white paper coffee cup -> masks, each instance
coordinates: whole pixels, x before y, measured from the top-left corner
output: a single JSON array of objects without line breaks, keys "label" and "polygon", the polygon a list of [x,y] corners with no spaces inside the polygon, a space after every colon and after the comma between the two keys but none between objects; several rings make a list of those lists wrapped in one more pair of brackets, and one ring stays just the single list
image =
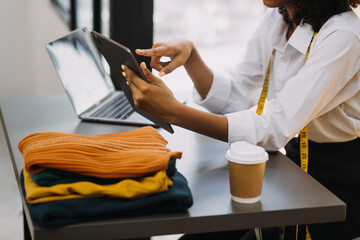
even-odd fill
[{"label": "white paper coffee cup", "polygon": [[245,142],[236,142],[232,143],[229,149],[226,154],[226,159],[228,160],[229,168],[229,177],[231,197],[233,201],[244,203],[252,203],[256,202],[260,200],[265,169],[266,162],[269,158],[267,152],[261,147]]}]

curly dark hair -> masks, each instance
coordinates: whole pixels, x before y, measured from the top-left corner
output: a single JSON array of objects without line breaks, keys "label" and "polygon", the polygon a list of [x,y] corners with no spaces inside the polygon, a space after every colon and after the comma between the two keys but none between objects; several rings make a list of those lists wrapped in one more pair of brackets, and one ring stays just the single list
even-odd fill
[{"label": "curly dark hair", "polygon": [[279,8],[280,15],[282,14],[284,21],[288,24],[296,23],[298,26],[301,22],[310,24],[315,32],[318,32],[322,26],[328,19],[337,14],[348,11],[352,8],[356,8],[360,4],[360,0],[294,0],[295,8],[293,19],[290,19],[287,11],[285,7],[283,6]]}]

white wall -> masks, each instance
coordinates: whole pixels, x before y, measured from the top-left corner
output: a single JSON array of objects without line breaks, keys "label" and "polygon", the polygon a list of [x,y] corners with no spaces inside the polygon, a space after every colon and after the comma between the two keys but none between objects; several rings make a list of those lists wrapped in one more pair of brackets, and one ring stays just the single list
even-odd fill
[{"label": "white wall", "polygon": [[47,94],[54,94],[63,93],[62,87],[59,81],[45,49],[45,43],[53,40],[65,34],[69,31],[67,27],[48,0],[38,0],[34,1],[28,0],[6,0],[0,2],[0,96],[32,95]]}]

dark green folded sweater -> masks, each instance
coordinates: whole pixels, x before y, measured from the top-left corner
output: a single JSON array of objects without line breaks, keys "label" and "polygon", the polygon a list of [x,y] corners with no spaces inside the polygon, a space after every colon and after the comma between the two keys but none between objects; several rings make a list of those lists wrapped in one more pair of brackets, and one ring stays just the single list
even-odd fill
[{"label": "dark green folded sweater", "polygon": [[[59,184],[72,183],[82,181],[86,181],[93,182],[99,184],[113,184],[118,182],[122,179],[109,179],[101,178],[90,176],[83,175],[67,171],[64,171],[56,169],[48,169],[48,170],[35,174],[30,174],[33,181],[37,184],[41,186],[53,186]],[[171,178],[175,174],[176,170],[176,159],[170,159],[168,163],[168,168],[166,171],[167,175]]]},{"label": "dark green folded sweater", "polygon": [[[117,198],[111,198],[101,197],[95,198],[73,199],[37,204],[27,204],[29,210],[32,218],[35,221],[40,225],[46,227],[55,227],[95,220],[143,215],[150,214],[177,212],[184,212],[193,205],[193,200],[186,178],[177,171],[171,178],[174,184],[167,192],[155,194],[141,199],[132,200]],[[22,172],[20,179],[25,199],[27,194],[24,189],[24,180]]]}]

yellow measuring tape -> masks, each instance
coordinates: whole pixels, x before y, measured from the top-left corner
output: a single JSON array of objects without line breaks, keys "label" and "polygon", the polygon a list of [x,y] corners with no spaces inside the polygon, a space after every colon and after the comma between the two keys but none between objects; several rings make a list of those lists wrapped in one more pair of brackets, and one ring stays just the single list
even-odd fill
[{"label": "yellow measuring tape", "polygon": [[266,97],[267,97],[268,87],[270,72],[271,65],[271,61],[275,53],[275,49],[273,49],[271,58],[268,64],[267,70],[266,72],[265,79],[262,91],[258,104],[256,112],[259,115],[261,115],[263,111],[265,103]]},{"label": "yellow measuring tape", "polygon": [[[300,152],[301,168],[306,172],[308,172],[308,159],[309,155],[308,150],[308,127],[306,126],[301,130],[300,135]],[[261,115],[263,111],[268,90],[269,78],[270,75],[271,61],[274,56],[275,52],[275,49],[273,49],[271,58],[270,58],[265,77],[265,79],[263,87],[260,98],[258,104],[256,112],[259,115]],[[317,34],[318,33],[314,33],[308,47],[304,64],[305,65],[308,58],[308,57],[312,43]],[[306,224],[306,240],[311,240],[310,234],[308,230],[308,226]]]}]

